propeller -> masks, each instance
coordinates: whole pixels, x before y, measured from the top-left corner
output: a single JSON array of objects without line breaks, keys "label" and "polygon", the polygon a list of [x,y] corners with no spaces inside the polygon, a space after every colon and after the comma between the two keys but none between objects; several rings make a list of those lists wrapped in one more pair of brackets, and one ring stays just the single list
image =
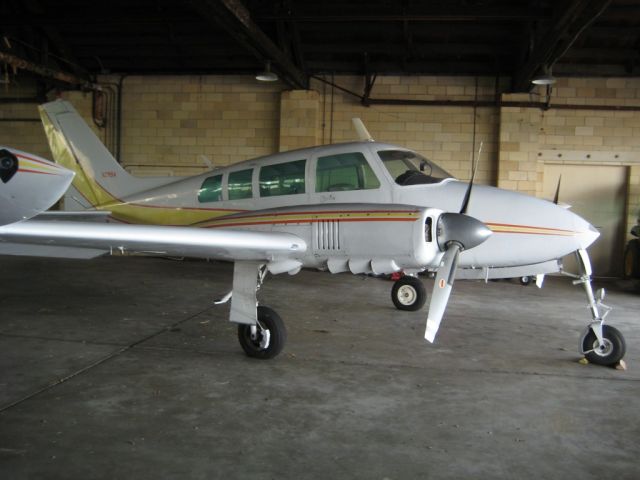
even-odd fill
[{"label": "propeller", "polygon": [[462,213],[444,213],[438,218],[437,231],[437,238],[438,246],[445,252],[437,272],[426,325],[425,339],[433,343],[449,299],[454,281],[456,269],[460,252],[466,249],[470,249],[484,242],[492,233],[490,229],[478,219]]},{"label": "propeller", "polygon": [[[488,239],[492,232],[483,222],[466,214],[475,175],[477,163],[473,165],[471,178],[462,203],[460,213],[444,213],[439,217],[437,227],[437,242],[439,247],[444,253],[437,272],[426,325],[425,339],[432,343],[438,330],[449,299],[454,281],[460,251],[476,247]],[[482,148],[481,143],[479,155]]]}]

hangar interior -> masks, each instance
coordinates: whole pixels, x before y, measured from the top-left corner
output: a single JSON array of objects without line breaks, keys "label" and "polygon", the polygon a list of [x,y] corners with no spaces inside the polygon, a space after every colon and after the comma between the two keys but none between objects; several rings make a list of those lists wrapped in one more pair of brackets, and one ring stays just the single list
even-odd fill
[{"label": "hangar interior", "polygon": [[[560,198],[601,228],[604,240],[593,253],[596,275],[621,276],[624,246],[640,209],[639,137],[638,18],[637,3],[630,0],[608,1],[519,2],[462,1],[450,2],[334,2],[319,8],[314,2],[197,2],[185,7],[162,1],[109,3],[109,14],[88,16],[77,2],[61,2],[54,7],[38,2],[4,2],[4,44],[0,48],[3,71],[0,116],[0,142],[47,157],[49,153],[35,106],[53,95],[69,98],[91,123],[120,162],[135,175],[187,175],[205,171],[210,164],[225,165],[274,152],[356,139],[350,119],[359,116],[376,139],[416,149],[462,180],[470,176],[470,158],[483,142],[476,181],[551,199],[563,165],[573,165],[563,176]],[[268,65],[280,78],[274,82],[258,82],[254,77]],[[534,85],[530,80],[550,72],[557,81],[552,85]],[[594,197],[582,177],[596,178],[602,195]]]},{"label": "hangar interior", "polygon": [[[304,271],[304,282],[280,278],[264,286],[291,321],[291,335],[298,343],[280,363],[255,366],[226,346],[231,328],[208,317],[212,290],[223,291],[230,275],[229,266],[136,259],[130,268],[120,259],[98,260],[93,276],[78,262],[4,259],[1,339],[3,344],[0,466],[14,478],[306,478],[487,478],[580,477],[638,478],[637,371],[582,370],[574,361],[571,330],[583,325],[582,297],[556,278],[541,290],[460,282],[444,343],[428,350],[420,337],[424,319],[387,309],[388,292],[368,277],[332,280]],[[607,281],[618,322],[626,329],[630,366],[638,357],[637,297],[610,279],[622,276],[624,248],[640,215],[640,3],[636,0],[525,0],[383,1],[236,0],[99,2],[89,11],[83,1],[33,1],[0,3],[0,144],[51,158],[36,106],[54,98],[69,99],[127,171],[139,176],[183,176],[277,152],[357,139],[351,119],[358,116],[375,139],[414,149],[460,179],[468,180],[481,143],[475,182],[551,199],[561,178],[559,199],[598,228],[602,237],[590,250],[596,276]],[[158,280],[169,274],[184,284],[171,286]],[[234,429],[233,417],[259,446]],[[275,81],[259,81],[256,74],[275,73]],[[65,285],[67,275],[83,279],[83,284]],[[561,305],[571,304],[576,313],[566,316]],[[339,302],[340,288],[355,293]],[[377,310],[389,323],[370,320]],[[120,457],[130,464],[112,465]]]}]

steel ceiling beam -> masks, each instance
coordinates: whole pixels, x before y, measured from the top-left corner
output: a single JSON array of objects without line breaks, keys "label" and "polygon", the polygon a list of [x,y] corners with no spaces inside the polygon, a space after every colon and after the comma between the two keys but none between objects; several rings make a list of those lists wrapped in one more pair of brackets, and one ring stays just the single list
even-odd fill
[{"label": "steel ceiling beam", "polygon": [[309,84],[308,76],[294,65],[292,61],[259,27],[252,19],[250,13],[240,0],[191,0],[191,4],[196,11],[209,21],[214,23],[223,29],[247,50],[259,59],[261,63],[269,60],[277,70],[283,80],[294,88],[307,89]]},{"label": "steel ceiling beam", "polygon": [[504,6],[490,7],[484,6],[480,8],[458,7],[429,7],[428,12],[421,12],[408,10],[402,13],[379,13],[368,11],[363,12],[343,11],[339,13],[333,13],[330,5],[320,4],[322,9],[301,13],[301,7],[295,15],[269,14],[264,14],[257,17],[259,21],[275,21],[285,19],[292,19],[298,22],[306,23],[367,22],[400,22],[404,21],[419,22],[468,22],[489,21],[493,22],[516,21],[545,20],[549,18],[549,10],[545,8],[513,7]]},{"label": "steel ceiling beam", "polygon": [[528,58],[513,75],[512,90],[516,92],[530,91],[531,81],[538,70],[545,66],[550,67],[570,48],[584,30],[598,18],[612,2],[612,0],[574,0],[554,17],[551,24],[542,34],[537,37],[541,39],[530,52]]},{"label": "steel ceiling beam", "polygon": [[44,78],[50,79],[85,89],[93,90],[100,89],[99,86],[86,79],[73,74],[50,68],[44,65],[39,64],[0,50],[0,62],[5,63],[18,70],[25,70]]}]

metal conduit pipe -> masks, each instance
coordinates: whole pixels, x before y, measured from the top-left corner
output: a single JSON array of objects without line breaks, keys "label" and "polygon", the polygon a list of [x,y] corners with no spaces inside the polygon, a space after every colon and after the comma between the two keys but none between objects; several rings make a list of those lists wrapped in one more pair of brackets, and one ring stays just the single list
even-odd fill
[{"label": "metal conduit pipe", "polygon": [[479,107],[511,107],[549,109],[572,110],[622,111],[640,111],[640,105],[594,105],[554,104],[548,105],[543,102],[535,102],[509,101],[503,102],[498,99],[477,101],[473,100],[429,100],[407,99],[380,99],[368,98],[320,77],[316,76],[312,76],[311,78],[318,80],[359,99],[364,106],[379,105],[420,106],[441,106],[464,107],[478,108]]}]

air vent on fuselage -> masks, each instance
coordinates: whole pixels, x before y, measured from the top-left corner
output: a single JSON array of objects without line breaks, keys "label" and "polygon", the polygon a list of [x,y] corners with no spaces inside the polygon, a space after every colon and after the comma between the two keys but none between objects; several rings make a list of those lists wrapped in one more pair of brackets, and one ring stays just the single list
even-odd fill
[{"label": "air vent on fuselage", "polygon": [[319,250],[340,250],[340,222],[337,220],[323,220],[314,224],[315,228],[315,236],[316,248]]}]

